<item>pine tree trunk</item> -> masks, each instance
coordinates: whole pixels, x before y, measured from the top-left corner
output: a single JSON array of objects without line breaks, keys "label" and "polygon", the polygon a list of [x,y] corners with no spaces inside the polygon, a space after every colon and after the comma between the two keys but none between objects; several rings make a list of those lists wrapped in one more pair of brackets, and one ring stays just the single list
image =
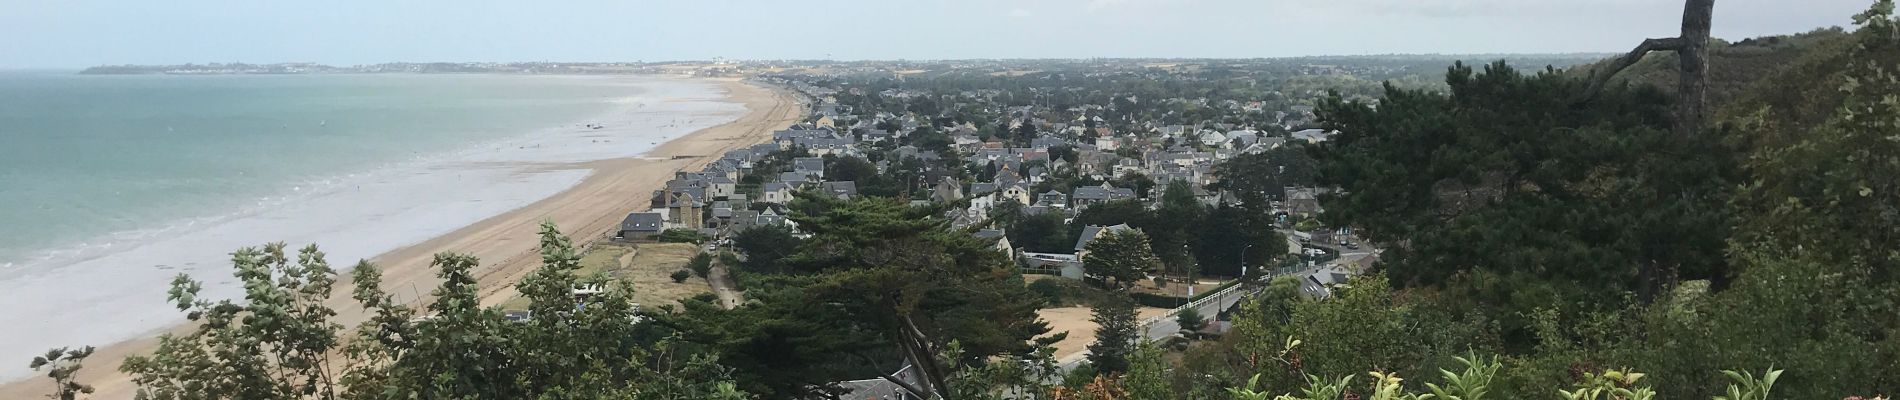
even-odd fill
[{"label": "pine tree trunk", "polygon": [[1678,135],[1686,136],[1699,134],[1707,122],[1707,72],[1708,68],[1707,45],[1711,38],[1712,12],[1715,0],[1686,0],[1682,21],[1680,37],[1647,39],[1626,55],[1613,60],[1593,73],[1586,89],[1575,102],[1580,103],[1591,101],[1617,73],[1636,63],[1651,51],[1676,51],[1679,57],[1679,75],[1677,119],[1673,128]]},{"label": "pine tree trunk", "polygon": [[1680,42],[1681,46],[1677,51],[1680,62],[1680,75],[1678,93],[1678,111],[1676,129],[1678,135],[1688,136],[1700,134],[1707,120],[1707,73],[1708,67],[1707,50],[1712,22],[1712,12],[1714,0],[1687,0],[1682,20]]}]

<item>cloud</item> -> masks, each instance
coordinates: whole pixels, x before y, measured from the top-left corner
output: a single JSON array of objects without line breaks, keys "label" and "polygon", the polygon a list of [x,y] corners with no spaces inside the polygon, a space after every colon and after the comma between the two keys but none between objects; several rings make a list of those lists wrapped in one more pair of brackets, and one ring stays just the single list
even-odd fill
[{"label": "cloud", "polygon": [[1029,10],[1020,8],[1016,8],[1008,11],[1006,15],[1011,18],[1025,18],[1033,16],[1033,12]]}]

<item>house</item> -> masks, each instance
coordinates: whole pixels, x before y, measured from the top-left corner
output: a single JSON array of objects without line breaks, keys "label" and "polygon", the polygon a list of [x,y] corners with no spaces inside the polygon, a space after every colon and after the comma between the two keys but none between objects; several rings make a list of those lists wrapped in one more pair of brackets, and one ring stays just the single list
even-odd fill
[{"label": "house", "polygon": [[788,204],[791,200],[793,191],[791,185],[781,182],[773,182],[762,185],[761,190],[762,192],[760,201],[768,203],[783,204]]},{"label": "house", "polygon": [[1316,190],[1309,188],[1290,188],[1286,190],[1286,203],[1289,213],[1298,216],[1311,216],[1320,214],[1323,210],[1318,203]]},{"label": "house", "polygon": [[1317,143],[1325,141],[1338,132],[1334,131],[1328,131],[1320,129],[1306,129],[1298,131],[1292,133],[1292,137],[1297,140],[1302,140],[1311,143]]},{"label": "house", "polygon": [[1099,226],[1091,225],[1084,228],[1074,247],[1075,256],[1079,259],[1086,255],[1086,249],[1087,245],[1103,234],[1111,232],[1119,232],[1134,229],[1125,224],[1118,224],[1111,226]]},{"label": "house", "polygon": [[1067,208],[1068,204],[1068,199],[1066,194],[1052,189],[1052,190],[1038,195],[1035,205],[1040,206],[1058,208]]},{"label": "house", "polygon": [[1118,200],[1131,199],[1135,198],[1135,192],[1128,188],[1117,188],[1107,182],[1099,186],[1087,186],[1075,188],[1073,196],[1074,207],[1080,209],[1090,206]]},{"label": "house", "polygon": [[783,172],[777,177],[777,182],[784,183],[791,185],[801,186],[819,181],[819,177],[813,174],[806,172]]},{"label": "house", "polygon": [[1020,265],[1026,269],[1053,270],[1060,276],[1064,278],[1078,280],[1084,279],[1085,274],[1081,263],[1075,254],[1039,253],[1024,252],[1019,260]]},{"label": "house", "polygon": [[1227,143],[1228,139],[1227,136],[1219,132],[1210,130],[1204,130],[1199,133],[1197,137],[1198,142],[1203,146],[1216,147],[1220,147]]},{"label": "house", "polygon": [[669,203],[667,208],[670,219],[675,223],[675,227],[687,229],[699,229],[705,227],[703,219],[702,204],[697,198],[690,193],[681,192],[675,194]]},{"label": "house", "polygon": [[628,239],[641,239],[659,235],[665,228],[666,216],[658,212],[640,212],[630,213],[622,222],[617,237]]},{"label": "house", "polygon": [[822,157],[801,157],[793,159],[793,172],[803,175],[814,176],[821,179],[824,178],[825,162]]},{"label": "house", "polygon": [[1353,273],[1335,265],[1329,265],[1303,271],[1296,273],[1300,280],[1300,294],[1310,299],[1324,299],[1331,296],[1333,287],[1347,283]]},{"label": "house", "polygon": [[1015,252],[1013,247],[1006,236],[1005,231],[994,229],[983,229],[972,233],[978,238],[996,241],[995,249],[1004,254],[1011,260],[1016,260]]},{"label": "house", "polygon": [[820,190],[835,197],[840,200],[848,200],[859,195],[854,181],[839,181],[837,182],[824,182],[820,184]]},{"label": "house", "polygon": [[[918,398],[910,394],[903,386],[884,378],[875,378],[840,382],[836,384],[841,388],[845,390],[837,399],[863,400],[918,400]],[[908,384],[916,385],[922,378],[914,372],[912,366],[907,362],[891,376],[904,381]]]},{"label": "house", "polygon": [[996,192],[996,196],[1002,199],[1009,200],[1013,200],[1026,206],[1031,205],[1029,188],[1026,185],[1016,182],[1003,187]]},{"label": "house", "polygon": [[932,201],[946,203],[955,201],[963,198],[962,187],[962,183],[953,177],[945,176],[932,188]]}]

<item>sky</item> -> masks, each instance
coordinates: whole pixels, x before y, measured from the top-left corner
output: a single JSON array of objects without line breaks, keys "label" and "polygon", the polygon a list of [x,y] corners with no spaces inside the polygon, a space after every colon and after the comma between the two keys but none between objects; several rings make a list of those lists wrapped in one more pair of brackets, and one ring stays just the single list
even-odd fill
[{"label": "sky", "polygon": [[[731,59],[908,59],[1137,57],[1242,58],[1316,55],[1625,52],[1644,38],[1676,36],[1682,7],[1681,0],[673,0],[286,0],[0,0],[0,68],[77,68],[109,64],[168,64],[221,62],[311,62],[350,65],[398,61],[644,61]],[[1733,39],[1850,25],[1850,16],[1872,5],[1872,0],[1717,0],[1713,35]]]}]

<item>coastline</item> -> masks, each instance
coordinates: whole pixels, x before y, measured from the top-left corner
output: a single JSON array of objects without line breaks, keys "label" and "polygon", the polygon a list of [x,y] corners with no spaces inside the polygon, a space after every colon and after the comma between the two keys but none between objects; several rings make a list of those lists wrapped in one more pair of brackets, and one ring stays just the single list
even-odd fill
[{"label": "coastline", "polygon": [[[650,192],[662,186],[678,170],[693,170],[715,159],[726,151],[768,141],[771,131],[787,127],[802,117],[802,109],[794,96],[780,88],[769,88],[733,79],[711,79],[726,90],[726,101],[742,104],[746,111],[734,121],[693,132],[656,146],[640,156],[570,164],[546,165],[537,171],[587,171],[578,183],[553,195],[419,243],[408,245],[374,256],[371,261],[384,269],[385,290],[395,294],[410,288],[424,293],[438,283],[429,264],[436,252],[470,253],[484,261],[478,271],[484,305],[495,305],[514,296],[512,283],[539,266],[535,234],[541,221],[554,221],[582,247],[607,236],[629,211],[646,210]],[[149,353],[156,345],[156,333],[188,331],[189,327],[181,324],[141,338],[100,346],[78,378],[98,389],[92,398],[109,399],[132,398],[135,385],[116,369],[128,355]],[[51,384],[43,376],[33,375],[0,384],[0,398],[33,398],[49,393]],[[349,327],[368,317],[347,295],[353,286],[343,282],[328,304],[339,313],[335,320]],[[398,295],[403,300],[419,305],[421,299]],[[332,264],[345,265],[355,260],[331,259]]]}]

